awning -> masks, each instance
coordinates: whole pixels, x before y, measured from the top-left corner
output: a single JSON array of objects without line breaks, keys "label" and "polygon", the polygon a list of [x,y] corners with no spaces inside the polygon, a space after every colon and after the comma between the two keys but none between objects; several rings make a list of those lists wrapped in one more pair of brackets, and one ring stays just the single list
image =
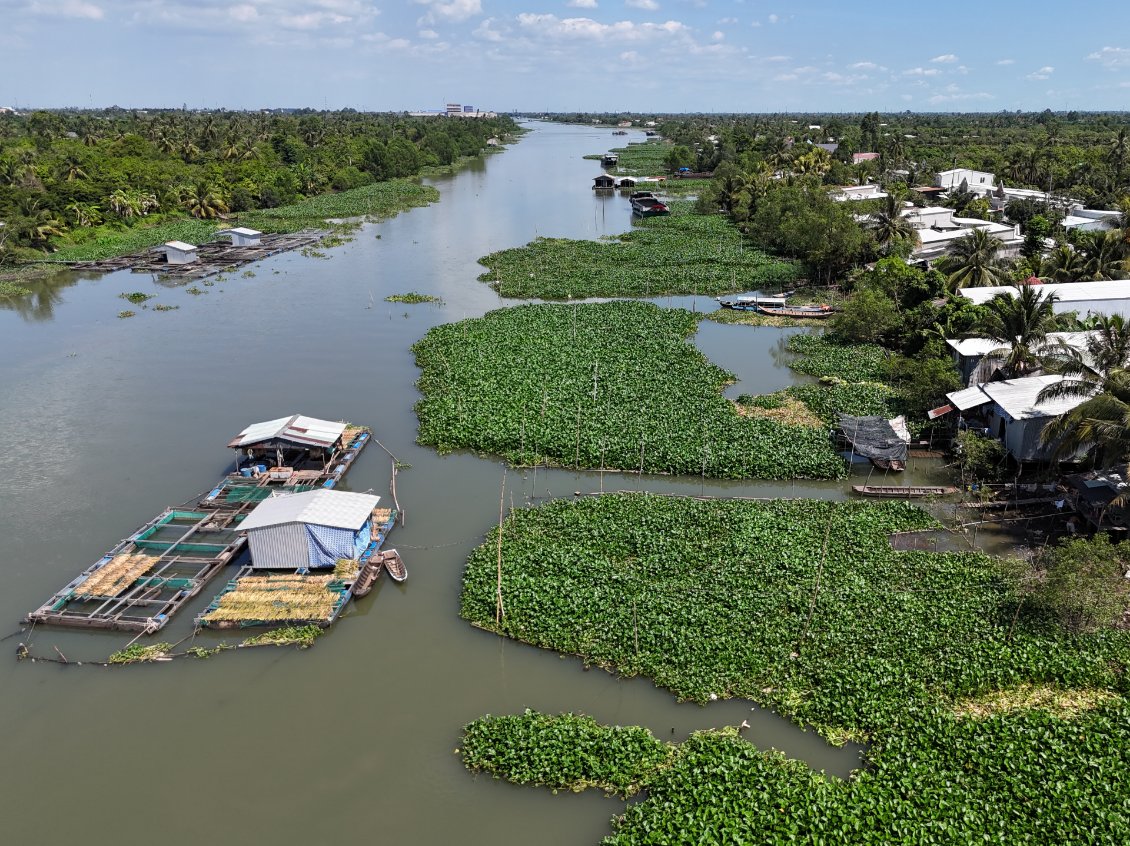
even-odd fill
[{"label": "awning", "polygon": [[959,410],[964,411],[987,403],[991,401],[979,385],[974,387],[952,392],[946,394],[947,399]]}]

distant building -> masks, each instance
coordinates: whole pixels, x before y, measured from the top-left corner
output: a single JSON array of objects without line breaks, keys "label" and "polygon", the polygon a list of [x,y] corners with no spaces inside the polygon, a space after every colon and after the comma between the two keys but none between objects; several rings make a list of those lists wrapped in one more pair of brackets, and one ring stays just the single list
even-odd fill
[{"label": "distant building", "polygon": [[171,241],[165,243],[163,247],[166,257],[166,263],[173,265],[181,265],[195,262],[198,258],[197,247],[187,243],[179,241]]},{"label": "distant building", "polygon": [[1002,257],[1013,257],[1019,254],[1023,241],[1019,225],[1009,225],[973,218],[954,217],[954,209],[937,206],[904,209],[903,215],[917,232],[919,243],[912,254],[912,258],[929,261],[939,258],[947,252],[954,241],[967,235],[974,229],[984,229],[1001,243],[998,255]]},{"label": "distant building", "polygon": [[[1094,314],[1120,315],[1130,319],[1130,280],[1107,280],[1070,283],[1054,283],[1041,285],[1041,291],[1058,295],[1052,307],[1056,313],[1075,311],[1081,315]],[[962,288],[958,293],[980,306],[999,293],[1015,295],[1017,288],[1013,286]]]},{"label": "distant building", "polygon": [[852,164],[859,164],[863,162],[875,160],[879,159],[880,154],[876,152],[862,152],[858,153],[854,153],[852,157]]},{"label": "distant building", "polygon": [[995,175],[991,173],[978,171],[966,168],[957,168],[937,173],[936,185],[949,191],[958,190],[964,181],[968,190],[980,196],[988,196],[995,188]]},{"label": "distant building", "polygon": [[832,195],[833,200],[842,201],[869,200],[886,198],[888,194],[882,191],[880,186],[876,184],[868,184],[856,186],[844,186],[839,188]]},{"label": "distant building", "polygon": [[460,104],[454,103],[448,103],[446,106],[446,114],[449,116],[461,116],[462,112],[462,108]]}]

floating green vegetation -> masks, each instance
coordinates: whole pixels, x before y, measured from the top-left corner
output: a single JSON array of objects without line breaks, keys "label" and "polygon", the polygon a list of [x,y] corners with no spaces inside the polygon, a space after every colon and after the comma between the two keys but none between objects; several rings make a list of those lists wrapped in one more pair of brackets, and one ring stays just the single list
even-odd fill
[{"label": "floating green vegetation", "polygon": [[174,305],[158,304],[153,307],[154,311],[162,312],[174,310],[179,309],[180,305]]},{"label": "floating green vegetation", "polygon": [[815,327],[822,325],[822,321],[814,319],[801,319],[786,317],[766,315],[751,311],[720,308],[704,314],[705,319],[724,324],[737,324],[751,326],[766,326],[782,328],[802,326]]},{"label": "floating green vegetation", "polygon": [[440,297],[414,292],[400,294],[395,294],[385,297],[385,302],[416,304],[442,301]]},{"label": "floating green vegetation", "polygon": [[31,294],[31,290],[25,287],[7,280],[0,280],[0,298],[19,297]]},{"label": "floating green vegetation", "polygon": [[789,337],[787,349],[796,354],[800,357],[789,365],[793,370],[817,377],[834,377],[851,382],[877,382],[883,379],[886,371],[885,363],[890,353],[881,346],[873,344],[841,344],[823,334],[797,334]]},{"label": "floating green vegetation", "polygon": [[169,658],[168,654],[172,647],[169,643],[162,642],[148,645],[133,644],[111,654],[108,659],[109,664],[128,664],[152,662]]},{"label": "floating green vegetation", "polygon": [[[196,296],[201,295],[207,293],[207,292],[198,287],[194,285],[185,289],[187,293]],[[204,283],[209,285],[213,283]]]},{"label": "floating green vegetation", "polygon": [[123,293],[118,296],[134,304],[142,304],[156,296],[153,294],[146,294],[142,292],[133,292],[129,293]]},{"label": "floating green vegetation", "polygon": [[[628,143],[626,146],[613,148],[609,151],[617,154],[618,160],[613,172],[618,175],[641,176],[658,176],[666,173],[665,159],[671,148],[669,144],[658,139],[652,141]],[[585,159],[594,158],[598,160],[603,159],[603,154],[592,154],[584,156]]]},{"label": "floating green vegetation", "polygon": [[324,633],[323,629],[315,625],[306,625],[304,626],[289,626],[276,629],[247,638],[239,645],[243,647],[270,646],[282,646],[293,645],[303,649],[312,646],[315,640]]},{"label": "floating green vegetation", "polygon": [[791,386],[783,392],[793,399],[801,402],[826,424],[835,424],[837,412],[857,416],[877,415],[890,418],[897,414],[898,393],[888,386],[874,382],[845,382],[833,379],[827,379],[818,384]]},{"label": "floating green vegetation", "polygon": [[224,651],[235,648],[231,645],[222,643],[212,648],[208,648],[199,646],[194,646],[190,647],[186,650],[185,654],[201,659],[205,659]]},{"label": "floating green vegetation", "polygon": [[[495,623],[499,549],[495,532],[470,556],[464,577],[461,614],[476,625],[532,644],[578,655],[624,675],[646,675],[684,699],[747,696],[834,740],[868,740],[865,768],[847,781],[822,776],[796,761],[758,750],[731,731],[696,734],[677,748],[668,765],[642,771],[646,798],[627,807],[606,844],[791,843],[1125,843],[1130,835],[1130,770],[1124,763],[1130,736],[1130,631],[1115,629],[1077,636],[1051,626],[1045,617],[1017,615],[1015,586],[992,559],[977,553],[894,552],[889,534],[935,525],[925,512],[907,505],[805,501],[710,501],[641,495],[608,495],[514,511],[502,528],[502,624]],[[631,762],[606,755],[587,733],[572,751],[549,733],[534,781],[552,782],[584,747],[592,772],[616,760],[617,769],[631,771]],[[509,748],[496,746],[477,765],[505,777],[529,772]],[[955,702],[989,709],[975,718],[955,714]],[[1050,700],[1034,689],[1059,690]],[[1065,690],[1074,704],[1063,710]]]},{"label": "floating green vegetation", "polygon": [[460,753],[467,768],[473,771],[485,771],[515,783],[575,791],[596,788],[625,797],[633,795],[652,772],[670,761],[674,748],[658,741],[647,729],[636,727],[606,727],[587,717],[573,714],[547,715],[527,709],[522,715],[484,717],[465,726]]},{"label": "floating green vegetation", "polygon": [[740,414],[747,417],[768,419],[785,424],[797,426],[820,427],[824,422],[801,400],[792,396],[785,392],[774,394],[752,397],[745,395],[738,398],[737,405]]},{"label": "floating green vegetation", "polygon": [[118,318],[123,319],[132,317],[136,315],[136,312],[129,310],[123,310],[118,313]]},{"label": "floating green vegetation", "polygon": [[327,219],[368,216],[379,218],[387,218],[416,207],[424,206],[439,201],[439,190],[410,179],[392,179],[337,193],[319,195],[289,206],[252,212],[239,216],[241,224],[254,226],[264,231],[291,231],[303,228],[321,228]]},{"label": "floating green vegetation", "polygon": [[651,297],[688,294],[712,295],[789,284],[799,273],[797,266],[744,245],[737,229],[724,216],[695,214],[689,202],[672,202],[672,215],[645,219],[633,231],[602,242],[541,237],[524,246],[489,254],[479,260],[488,270],[479,277],[505,297],[553,299],[601,297]]},{"label": "floating green vegetation", "polygon": [[844,474],[844,465],[823,431],[741,416],[720,391],[734,376],[709,362],[686,338],[696,330],[698,316],[682,309],[663,309],[648,303],[619,301],[607,303],[566,305],[529,305],[495,311],[484,317],[436,327],[412,348],[422,372],[418,385],[424,397],[415,406],[420,420],[419,442],[444,452],[464,448],[500,455],[519,465],[553,464],[581,468],[608,468],[729,478],[834,478]]},{"label": "floating green vegetation", "polygon": [[52,260],[67,261],[92,261],[141,251],[175,239],[196,245],[213,239],[219,226],[216,222],[182,218],[178,217],[153,224],[138,224],[130,228],[122,228],[109,225],[80,230],[73,233],[72,237],[80,240],[74,243],[63,243],[52,256]]}]

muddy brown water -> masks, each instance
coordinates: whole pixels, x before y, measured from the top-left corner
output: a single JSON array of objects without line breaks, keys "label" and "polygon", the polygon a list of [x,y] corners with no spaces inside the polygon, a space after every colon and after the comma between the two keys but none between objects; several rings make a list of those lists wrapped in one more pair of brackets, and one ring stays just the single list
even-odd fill
[{"label": "muddy brown water", "polygon": [[[32,299],[0,307],[0,443],[5,479],[0,521],[1,635],[119,539],[162,509],[205,489],[229,467],[224,444],[245,425],[297,412],[370,424],[381,442],[412,467],[399,475],[398,491],[408,522],[391,537],[410,569],[405,585],[383,581],[310,650],[249,650],[161,665],[110,669],[15,662],[16,643],[30,638],[33,653],[90,661],[122,647],[132,636],[44,628],[2,641],[8,657],[0,662],[0,819],[6,842],[163,843],[335,843],[366,836],[388,843],[577,844],[597,842],[622,804],[595,794],[559,796],[469,776],[454,753],[463,724],[485,713],[580,711],[611,723],[646,725],[662,739],[681,739],[693,730],[750,721],[747,738],[842,777],[859,764],[858,748],[836,749],[752,702],[682,704],[644,679],[623,680],[564,657],[478,632],[457,617],[464,559],[497,519],[500,461],[466,454],[440,456],[415,444],[416,370],[408,347],[432,326],[506,305],[476,277],[480,255],[543,235],[589,238],[629,228],[630,210],[624,197],[594,197],[588,187],[599,164],[580,157],[621,142],[605,131],[540,123],[522,142],[450,177],[434,180],[442,202],[360,229],[354,240],[320,259],[285,253],[252,266],[196,294],[129,272],[40,283]],[[771,392],[794,382],[782,345],[789,330],[703,324],[695,341],[713,360],[740,376],[734,392]],[[768,483],[605,475],[606,488],[734,496],[844,498],[848,483]],[[510,472],[512,495],[517,506],[600,487],[596,473]],[[363,453],[347,487],[387,494],[391,460],[375,446]],[[191,632],[191,616],[220,588],[219,578],[159,638],[174,641]],[[413,290],[441,296],[442,306],[383,303],[384,296]],[[131,290],[157,294],[134,318],[118,319]],[[907,476],[923,481],[937,476],[936,462],[916,462]],[[716,304],[700,297],[656,300],[703,310]],[[204,633],[203,646],[224,639]]]}]

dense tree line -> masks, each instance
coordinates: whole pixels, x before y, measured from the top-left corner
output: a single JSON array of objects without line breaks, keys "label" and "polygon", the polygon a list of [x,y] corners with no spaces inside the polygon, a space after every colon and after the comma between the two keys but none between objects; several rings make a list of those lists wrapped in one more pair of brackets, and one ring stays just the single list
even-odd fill
[{"label": "dense tree line", "polygon": [[460,157],[480,154],[490,138],[513,133],[517,126],[508,118],[454,119],[345,111],[276,113],[161,111],[110,111],[37,111],[29,115],[0,115],[0,220],[7,245],[43,249],[68,231],[105,224],[128,225],[152,215],[179,213],[208,219],[224,213],[276,207],[323,192],[345,190],[381,180],[416,175],[425,167],[450,164]]}]

